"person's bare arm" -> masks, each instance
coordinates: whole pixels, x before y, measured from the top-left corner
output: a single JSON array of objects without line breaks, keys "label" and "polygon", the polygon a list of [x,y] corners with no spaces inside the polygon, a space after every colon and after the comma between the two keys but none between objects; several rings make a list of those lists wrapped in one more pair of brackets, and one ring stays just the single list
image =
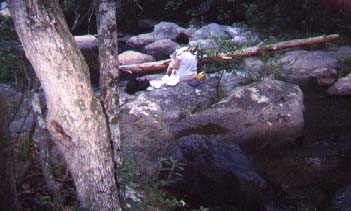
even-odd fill
[{"label": "person's bare arm", "polygon": [[180,60],[178,59],[172,59],[172,60],[169,65],[167,69],[167,73],[169,76],[172,72],[172,70],[176,70],[179,69],[180,65]]}]

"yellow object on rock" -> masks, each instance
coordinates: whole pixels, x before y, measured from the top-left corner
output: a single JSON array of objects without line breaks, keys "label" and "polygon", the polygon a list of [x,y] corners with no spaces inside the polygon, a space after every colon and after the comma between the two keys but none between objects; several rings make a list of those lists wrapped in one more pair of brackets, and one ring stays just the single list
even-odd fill
[{"label": "yellow object on rock", "polygon": [[203,72],[199,72],[196,76],[196,80],[203,81],[205,80],[205,73]]}]

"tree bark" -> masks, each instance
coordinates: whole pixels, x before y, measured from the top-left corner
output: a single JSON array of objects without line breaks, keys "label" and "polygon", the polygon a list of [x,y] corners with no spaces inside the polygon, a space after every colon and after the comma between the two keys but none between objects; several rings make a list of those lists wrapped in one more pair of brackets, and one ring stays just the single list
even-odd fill
[{"label": "tree bark", "polygon": [[[209,62],[215,60],[230,60],[235,58],[252,56],[267,51],[273,51],[280,50],[292,47],[307,45],[317,44],[331,41],[339,39],[339,34],[332,34],[332,35],[313,37],[311,38],[290,40],[268,45],[255,46],[246,48],[236,51],[232,53],[228,53],[218,54],[217,56],[200,58],[198,62]],[[156,72],[161,71],[166,71],[167,67],[170,62],[169,58],[168,60],[164,60],[155,62],[151,62],[139,64],[123,65],[119,66],[121,71],[129,72],[135,74]]]},{"label": "tree bark", "polygon": [[122,65],[120,67],[120,71],[129,72],[134,74],[143,73],[148,73],[160,71],[165,71],[171,61],[170,59],[166,59],[168,60],[163,60],[155,62],[149,62],[140,64]]},{"label": "tree bark", "polygon": [[8,0],[10,12],[13,18],[16,30],[22,43],[27,57],[32,64],[43,88],[47,101],[48,112],[46,120],[47,126],[60,150],[63,154],[68,164],[77,189],[78,197],[83,207],[93,210],[120,210],[117,185],[115,180],[111,146],[109,142],[107,125],[101,104],[94,95],[90,82],[88,67],[71,34],[64,19],[62,11],[59,7],[58,0],[47,1],[37,0]]},{"label": "tree bark", "polygon": [[96,11],[97,26],[98,34],[99,51],[100,73],[100,80],[99,82],[101,95],[100,97],[108,122],[110,138],[112,143],[114,160],[117,170],[121,164],[121,159],[120,154],[121,149],[119,120],[118,116],[119,110],[119,81],[118,58],[117,24],[116,13],[117,2],[114,0],[98,0]]}]

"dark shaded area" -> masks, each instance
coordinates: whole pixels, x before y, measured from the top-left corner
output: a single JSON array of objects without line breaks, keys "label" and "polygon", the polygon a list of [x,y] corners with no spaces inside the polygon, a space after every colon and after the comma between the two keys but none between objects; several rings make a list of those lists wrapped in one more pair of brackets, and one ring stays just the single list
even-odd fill
[{"label": "dark shaded area", "polygon": [[331,210],[330,204],[337,190],[351,184],[351,97],[333,97],[325,95],[325,88],[321,88],[312,82],[301,87],[304,94],[305,111],[304,116],[305,120],[304,135],[293,143],[273,148],[267,147],[260,148],[256,146],[243,146],[246,151],[261,165],[268,180],[273,184],[283,188],[284,192],[284,197],[295,210],[303,209]]},{"label": "dark shaded area", "polygon": [[[195,209],[201,206],[207,207],[211,210],[229,211],[238,210],[243,210],[264,211],[264,194],[270,194],[268,189],[261,186],[256,183],[260,180],[253,175],[253,166],[247,159],[246,155],[235,145],[227,143],[213,137],[211,138],[199,135],[191,135],[177,140],[179,143],[178,153],[175,154],[177,158],[185,161],[185,169],[183,173],[183,179],[179,181],[173,186],[170,189],[189,203],[189,206]],[[219,142],[222,144],[217,144]]]},{"label": "dark shaded area", "polygon": [[[138,21],[146,18],[150,18],[156,21],[169,21],[176,22],[182,25],[188,25],[189,22],[195,25],[199,25],[210,22],[215,22],[225,24],[240,23],[245,23],[252,27],[259,28],[274,33],[281,33],[281,31],[293,33],[323,33],[339,31],[349,34],[351,33],[349,20],[351,19],[351,4],[341,0],[334,1],[328,0],[267,0],[263,1],[259,0],[194,0],[189,1],[185,0],[149,0],[137,1],[121,0],[117,12],[118,26],[119,32],[135,33],[146,32],[143,27],[138,26]],[[69,26],[74,34],[96,34],[95,16],[93,11],[94,5],[93,0],[60,0]]]},{"label": "dark shaded area", "polygon": [[224,134],[228,132],[227,130],[219,125],[211,123],[209,123],[209,124],[197,126],[197,127],[186,129],[181,131],[174,135],[175,139],[179,139],[183,137],[188,136],[192,134],[207,135],[213,135]]},{"label": "dark shaded area", "polygon": [[7,132],[8,130],[8,118],[7,114],[8,110],[4,100],[2,96],[0,96],[0,164],[1,162],[0,169],[0,210],[16,210],[18,209],[16,201],[15,181],[13,173],[13,169],[14,167],[12,161],[13,157],[12,156],[12,148],[9,143],[9,140]]},{"label": "dark shaded area", "polygon": [[150,85],[150,84],[149,80],[145,79],[138,79],[134,78],[130,80],[129,80],[126,85],[125,90],[128,94],[133,94],[139,91],[145,91]]}]

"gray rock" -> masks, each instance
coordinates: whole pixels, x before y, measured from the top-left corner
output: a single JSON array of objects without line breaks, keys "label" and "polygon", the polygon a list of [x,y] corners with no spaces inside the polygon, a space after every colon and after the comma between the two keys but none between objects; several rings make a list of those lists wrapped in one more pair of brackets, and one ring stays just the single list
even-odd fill
[{"label": "gray rock", "polygon": [[230,74],[226,74],[223,78],[219,86],[219,90],[216,89],[218,78],[214,76],[212,77],[208,76],[206,80],[200,87],[196,88],[192,87],[185,82],[182,82],[177,85],[173,87],[163,87],[163,88],[146,92],[146,95],[157,102],[160,106],[164,112],[163,117],[166,123],[170,127],[175,122],[179,121],[184,118],[192,114],[208,108],[209,107],[227,94],[227,90],[231,90],[232,89],[239,84],[240,80],[237,80],[234,76]]},{"label": "gray rock", "polygon": [[226,32],[228,26],[221,25],[214,23],[212,23],[202,27],[192,34],[191,40],[208,39],[212,37],[222,37],[226,39],[229,39],[230,37]]},{"label": "gray rock", "polygon": [[283,70],[287,72],[287,79],[294,82],[298,83],[302,83],[307,80],[312,79],[324,78],[335,79],[337,76],[336,66],[337,60],[345,57],[351,55],[351,47],[345,47],[347,46],[334,49],[323,50],[313,51],[297,50],[286,53],[278,62],[282,67]]},{"label": "gray rock", "polygon": [[163,116],[163,112],[161,108],[155,100],[148,97],[143,93],[136,96],[128,96],[121,105],[120,112],[121,138],[123,148],[122,152],[124,156],[130,158],[134,156],[142,161],[146,163],[154,161],[161,157],[164,157],[167,151],[167,143],[172,139],[167,129],[167,125],[164,123]]},{"label": "gray rock", "polygon": [[170,128],[175,137],[179,138],[193,134],[201,134],[218,136],[236,143],[245,142],[249,140],[274,140],[274,143],[270,142],[263,142],[267,144],[275,145],[285,141],[290,141],[296,138],[302,134],[304,122],[303,115],[304,108],[302,92],[298,87],[281,81],[268,80],[252,84],[248,86],[238,87],[229,92],[229,96],[214,104],[209,108],[189,116],[182,120],[173,124]]},{"label": "gray rock", "polygon": [[207,39],[198,39],[200,40],[190,41],[189,44],[191,47],[198,47],[200,49],[205,51],[206,52],[212,49],[214,49],[218,47],[218,46],[213,40]]},{"label": "gray rock", "polygon": [[351,185],[350,185],[343,188],[339,189],[336,193],[335,197],[332,202],[331,205],[331,209],[333,209],[341,211],[351,211]]},{"label": "gray rock", "polygon": [[[208,76],[205,82],[199,87],[195,89],[184,82],[179,83],[176,87],[167,87],[142,93],[149,99],[152,99],[163,111],[163,120],[167,127],[177,139],[194,134],[206,135],[217,137],[234,142],[246,142],[247,140],[260,139],[275,140],[279,143],[263,142],[269,144],[278,144],[285,141],[289,141],[301,135],[304,122],[303,117],[304,106],[302,92],[298,87],[284,82],[267,80],[249,86],[237,87],[241,81],[233,75],[226,73],[223,77],[218,90],[216,87],[218,82],[216,78]],[[132,96],[127,96],[121,95],[122,101],[128,100],[133,101]]]},{"label": "gray rock", "polygon": [[118,56],[119,64],[121,65],[134,64],[138,64],[148,62],[153,62],[156,60],[150,55],[149,55],[134,51],[126,51],[119,55]]},{"label": "gray rock", "polygon": [[[153,32],[139,35],[131,37],[127,42],[127,46],[132,49],[140,50],[147,45],[160,40],[163,39],[169,39],[174,40],[179,33],[184,31],[186,30],[182,28],[177,25],[178,24],[167,22],[161,22],[157,24],[156,24],[154,28]],[[189,34],[192,31],[188,31]]]},{"label": "gray rock", "polygon": [[28,112],[29,112],[31,107],[31,103],[29,97],[29,93],[26,91],[22,93],[21,92],[21,91],[16,89],[12,86],[7,84],[0,84],[0,93],[3,97],[3,99],[6,99],[6,103],[9,110],[9,118],[16,120],[21,119],[27,116]]},{"label": "gray rock", "polygon": [[241,35],[237,35],[239,36],[235,36],[230,40],[234,43],[244,44],[248,42],[248,40],[247,36]]},{"label": "gray rock", "polygon": [[184,33],[189,37],[190,37],[198,30],[196,28],[190,27],[191,28],[187,28],[182,31]]},{"label": "gray rock", "polygon": [[30,130],[32,125],[34,121],[33,116],[33,114],[29,114],[28,116],[21,118],[15,120],[10,123],[9,131],[11,137],[16,137],[16,136],[20,137],[24,137],[26,132],[27,133]]},{"label": "gray rock", "polygon": [[129,49],[134,49],[139,50],[143,49],[144,46],[153,42],[157,39],[155,37],[152,33],[148,33],[146,34],[142,34],[135,36],[130,37],[127,41],[127,47],[131,48]]},{"label": "gray rock", "polygon": [[180,47],[177,43],[169,39],[161,39],[150,44],[146,45],[144,49],[145,53],[149,54],[153,56],[157,59],[162,59],[169,58],[169,55],[173,52],[178,48]]},{"label": "gray rock", "polygon": [[233,38],[241,34],[242,31],[243,30],[237,27],[229,27],[229,26],[225,28],[225,33],[227,33],[231,37]]},{"label": "gray rock", "polygon": [[153,34],[156,38],[156,40],[163,39],[170,39],[174,40],[178,34],[182,31],[184,31],[185,30],[177,25],[177,24],[169,22],[161,22],[157,24],[156,24],[154,28]]},{"label": "gray rock", "polygon": [[243,60],[243,66],[244,70],[260,71],[261,69],[264,65],[264,63],[260,58],[256,57],[248,57]]},{"label": "gray rock", "polygon": [[329,95],[333,95],[342,96],[351,95],[351,74],[347,75],[349,76],[343,77],[341,78],[336,81],[331,87],[327,89],[327,94]]},{"label": "gray rock", "polygon": [[[174,153],[176,159],[185,164],[185,169],[182,181],[176,185],[176,189],[185,191],[190,195],[198,197],[203,201],[210,202],[220,201],[223,203],[228,202],[232,205],[253,210],[252,204],[258,205],[262,199],[262,195],[268,187],[268,185],[264,178],[259,174],[257,169],[250,158],[235,144],[231,144],[224,142],[220,139],[210,138],[198,135],[191,135],[182,138],[177,141]],[[217,194],[223,192],[230,193],[229,195]]]}]

